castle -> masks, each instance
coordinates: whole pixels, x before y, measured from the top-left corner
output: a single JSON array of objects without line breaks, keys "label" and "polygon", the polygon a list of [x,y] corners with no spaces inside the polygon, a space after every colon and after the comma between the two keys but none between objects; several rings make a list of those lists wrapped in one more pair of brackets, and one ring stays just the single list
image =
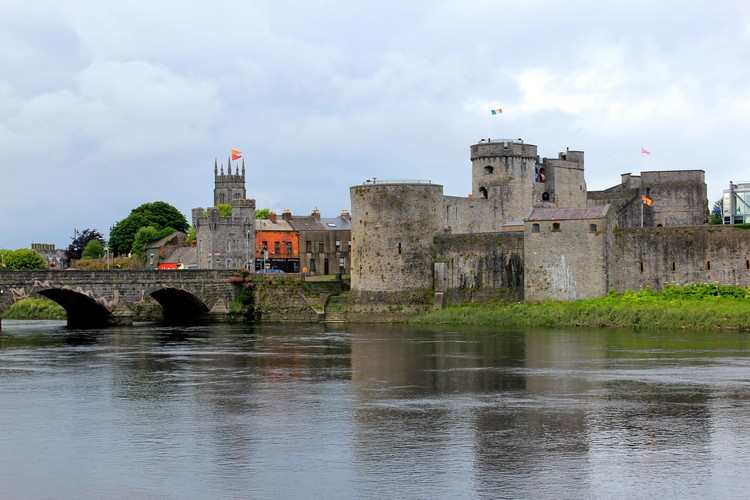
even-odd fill
[{"label": "castle", "polygon": [[472,193],[467,197],[444,196],[442,186],[426,181],[369,181],[350,188],[352,245],[351,286],[353,304],[366,308],[376,304],[392,305],[433,301],[435,305],[499,299],[536,301],[580,299],[605,296],[611,288],[620,291],[649,287],[659,290],[667,283],[714,282],[750,286],[750,233],[734,227],[705,225],[707,214],[706,188],[703,170],[644,172],[639,176],[624,173],[620,184],[604,191],[588,191],[584,180],[584,152],[568,150],[551,159],[538,157],[536,146],[519,140],[482,140],[470,147]]}]

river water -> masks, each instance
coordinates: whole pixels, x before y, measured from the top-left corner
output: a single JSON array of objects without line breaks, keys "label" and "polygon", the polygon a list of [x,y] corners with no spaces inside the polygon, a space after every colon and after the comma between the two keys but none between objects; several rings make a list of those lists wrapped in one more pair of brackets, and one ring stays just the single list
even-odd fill
[{"label": "river water", "polygon": [[527,330],[497,328],[481,330],[372,325],[313,325],[165,327],[153,324],[89,331],[69,330],[63,322],[5,320],[0,335],[0,498],[153,499],[278,498],[747,498],[750,490],[750,335],[735,333]]}]

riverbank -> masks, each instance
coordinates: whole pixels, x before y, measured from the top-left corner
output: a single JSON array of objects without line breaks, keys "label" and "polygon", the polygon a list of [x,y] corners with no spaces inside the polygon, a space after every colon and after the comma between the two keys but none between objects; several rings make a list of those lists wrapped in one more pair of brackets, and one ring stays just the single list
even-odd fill
[{"label": "riverbank", "polygon": [[409,320],[414,324],[445,324],[489,326],[496,325],[523,327],[587,327],[610,328],[666,329],[720,330],[750,331],[750,292],[746,288],[704,284],[686,286],[666,286],[663,292],[658,293],[649,289],[621,294],[613,292],[604,298],[565,302],[485,304],[451,307],[426,313]]}]

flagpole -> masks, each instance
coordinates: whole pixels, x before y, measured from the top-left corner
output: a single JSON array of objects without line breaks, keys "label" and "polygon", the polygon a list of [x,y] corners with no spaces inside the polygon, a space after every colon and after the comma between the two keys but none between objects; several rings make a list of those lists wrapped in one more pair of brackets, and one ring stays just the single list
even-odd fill
[{"label": "flagpole", "polygon": [[644,202],[642,198],[641,200],[641,226],[643,229],[644,225]]}]

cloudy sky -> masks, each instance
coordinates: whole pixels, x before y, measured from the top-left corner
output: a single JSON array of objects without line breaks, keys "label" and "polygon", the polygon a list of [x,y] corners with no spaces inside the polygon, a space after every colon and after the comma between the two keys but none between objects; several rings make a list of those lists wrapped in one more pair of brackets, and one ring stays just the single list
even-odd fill
[{"label": "cloudy sky", "polygon": [[[553,157],[568,147],[585,151],[587,188],[602,189],[618,184],[622,173],[649,170],[704,169],[710,201],[717,200],[730,181],[750,181],[750,3],[745,0],[710,1],[573,0],[355,1],[137,0],[0,0],[0,248],[16,249],[41,241],[67,247],[76,229],[97,229],[107,238],[110,227],[144,202],[164,201],[173,205],[191,222],[191,208],[212,206],[214,160],[227,165],[230,148],[242,150],[248,170],[247,193],[259,206],[304,215],[317,208],[330,217],[349,207],[349,187],[370,179],[427,179],[444,186],[445,195],[467,195],[471,190],[469,146],[482,138],[520,138],[538,146],[540,156]],[[489,107],[503,107],[503,115],[490,117]],[[640,155],[641,146],[653,154]]]}]

